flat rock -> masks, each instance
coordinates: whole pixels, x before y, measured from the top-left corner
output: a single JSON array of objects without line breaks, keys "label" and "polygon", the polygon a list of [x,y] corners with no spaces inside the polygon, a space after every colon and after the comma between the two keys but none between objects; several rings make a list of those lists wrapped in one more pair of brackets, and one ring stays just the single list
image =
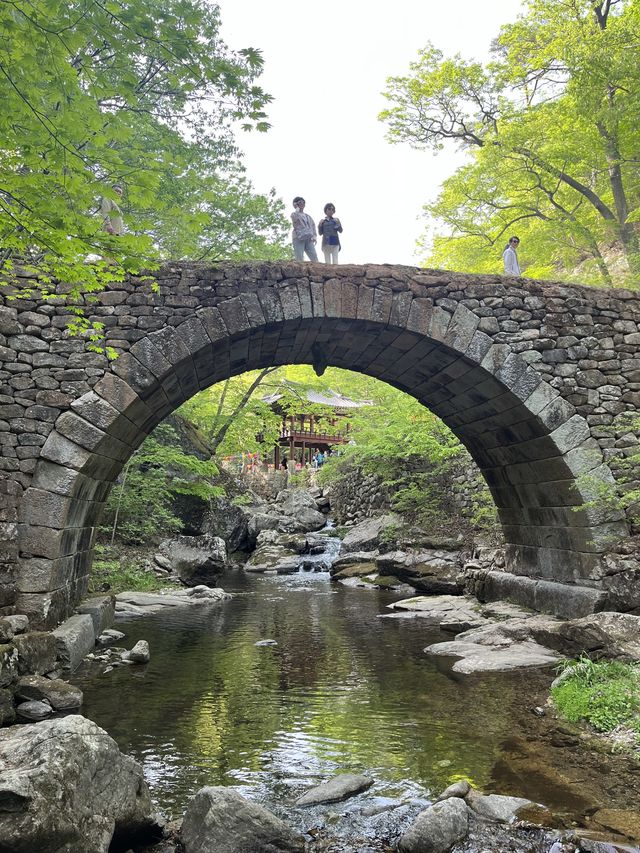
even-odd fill
[{"label": "flat rock", "polygon": [[165,608],[169,608],[214,603],[231,598],[231,595],[220,588],[207,588],[210,592],[206,595],[200,594],[196,595],[190,594],[191,590],[174,590],[165,593],[161,592],[156,593],[142,592],[121,592],[116,597],[116,613],[129,616],[145,615],[147,613],[158,612]]},{"label": "flat rock", "polygon": [[472,789],[465,798],[467,804],[476,814],[485,819],[497,822],[507,823],[516,817],[517,810],[533,805],[532,801],[522,798],[498,795],[486,795],[480,794]]},{"label": "flat rock", "polygon": [[125,638],[126,635],[122,632],[115,629],[109,628],[102,632],[97,639],[97,644],[101,646],[106,646]]},{"label": "flat rock", "polygon": [[524,668],[551,666],[557,663],[559,656],[554,652],[531,641],[514,642],[507,648],[496,648],[463,640],[453,641],[433,644],[425,648],[426,653],[439,656],[461,657],[452,667],[453,672],[464,674],[493,671],[506,671]]},{"label": "flat rock", "polygon": [[597,811],[592,817],[592,821],[605,829],[616,832],[635,841],[640,842],[640,810],[634,810],[605,808]]},{"label": "flat rock", "polygon": [[476,600],[467,596],[447,595],[418,596],[389,604],[389,609],[410,614],[425,621],[429,625],[438,626],[453,633],[458,633],[476,627],[484,625],[487,620],[480,614],[480,606]]},{"label": "flat rock", "polygon": [[16,697],[26,701],[46,701],[55,711],[74,710],[81,707],[83,699],[82,691],[77,687],[59,679],[51,679],[36,675],[27,675],[20,678],[16,687]]},{"label": "flat rock", "polygon": [[358,774],[341,774],[326,782],[307,791],[296,800],[296,805],[312,805],[326,803],[338,802],[360,793],[373,785],[374,780],[366,775]]}]

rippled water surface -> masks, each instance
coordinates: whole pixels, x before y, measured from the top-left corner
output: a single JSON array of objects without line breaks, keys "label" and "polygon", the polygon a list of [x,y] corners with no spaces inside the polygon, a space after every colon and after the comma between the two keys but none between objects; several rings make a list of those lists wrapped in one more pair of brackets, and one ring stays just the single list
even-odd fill
[{"label": "rippled water surface", "polygon": [[[124,667],[102,676],[101,670],[84,670],[74,679],[85,691],[84,713],[107,730],[124,750],[142,763],[156,802],[167,817],[180,816],[189,798],[203,785],[232,785],[277,809],[310,785],[337,773],[367,771],[377,780],[370,796],[382,804],[387,797],[421,800],[463,776],[482,786],[488,782],[510,729],[512,710],[519,706],[531,674],[456,677],[448,662],[426,656],[422,648],[443,636],[414,619],[379,618],[397,595],[333,585],[325,573],[305,573],[289,576],[250,576],[235,571],[224,576],[222,585],[237,595],[222,604],[189,608],[117,624],[127,635],[127,648],[140,638],[149,640],[152,661],[145,667]],[[277,646],[256,646],[257,641],[276,640]]]}]

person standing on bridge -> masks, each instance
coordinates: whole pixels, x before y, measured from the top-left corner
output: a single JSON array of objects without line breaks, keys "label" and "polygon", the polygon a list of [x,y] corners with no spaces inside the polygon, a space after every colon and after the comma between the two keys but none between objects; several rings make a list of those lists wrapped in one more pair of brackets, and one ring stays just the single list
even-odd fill
[{"label": "person standing on bridge", "polygon": [[[121,236],[124,232],[124,228],[121,208],[116,201],[107,197],[102,197],[101,202],[100,212],[103,218],[103,229],[109,234],[116,236]],[[113,192],[121,199],[123,190],[121,185],[115,184],[112,188]]]},{"label": "person standing on bridge", "polygon": [[293,227],[293,233],[292,240],[295,259],[303,262],[305,252],[311,261],[318,261],[315,245],[317,241],[315,224],[312,218],[309,214],[304,213],[305,201],[303,197],[297,197],[293,199],[294,212],[291,215]]},{"label": "person standing on bridge", "polygon": [[342,233],[343,229],[339,219],[335,215],[335,207],[332,203],[327,203],[324,208],[325,218],[318,223],[318,232],[322,237],[322,249],[326,264],[338,264],[338,254],[341,248],[340,240],[338,234]]},{"label": "person standing on bridge", "polygon": [[517,249],[521,240],[516,236],[512,236],[509,240],[506,248],[503,253],[504,271],[506,275],[513,276],[521,276],[521,271],[517,256]]}]

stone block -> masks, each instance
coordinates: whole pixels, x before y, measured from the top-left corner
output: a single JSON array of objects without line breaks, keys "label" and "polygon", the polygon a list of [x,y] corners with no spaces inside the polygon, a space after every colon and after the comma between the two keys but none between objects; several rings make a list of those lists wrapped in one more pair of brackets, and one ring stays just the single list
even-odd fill
[{"label": "stone block", "polygon": [[408,318],[406,325],[407,330],[412,331],[427,336],[429,333],[429,324],[433,308],[431,299],[413,298],[411,302]]},{"label": "stone block", "polygon": [[389,290],[387,290],[379,287],[375,289],[372,311],[372,318],[375,322],[387,325],[390,319],[392,305],[393,293]]},{"label": "stone block", "polygon": [[447,330],[445,337],[445,343],[459,352],[464,354],[468,348],[478,327],[479,319],[475,314],[466,307],[462,305],[458,305],[455,310]]},{"label": "stone block", "polygon": [[14,638],[13,643],[17,651],[17,667],[20,675],[29,674],[35,674],[42,675],[53,670],[56,664],[56,639],[52,633],[44,631],[38,631],[18,635]]},{"label": "stone block", "polygon": [[297,284],[298,296],[300,304],[301,314],[301,318],[305,319],[309,319],[313,317],[313,307],[310,283],[307,279],[298,279]]},{"label": "stone block", "polygon": [[357,318],[358,293],[358,287],[353,282],[342,280],[342,318]]},{"label": "stone block", "polygon": [[42,448],[41,454],[41,458],[78,471],[83,469],[86,465],[91,455],[89,451],[54,430],[49,435]]},{"label": "stone block", "polygon": [[395,292],[393,294],[389,324],[401,328],[406,328],[410,314],[411,304],[413,299],[413,295],[409,289],[405,291]]},{"label": "stone block", "polygon": [[18,676],[18,654],[14,644],[0,644],[0,688],[7,687],[13,683]]},{"label": "stone block", "polygon": [[72,557],[61,557],[54,559],[49,559],[41,557],[33,557],[24,561],[17,579],[17,587],[19,592],[38,593],[47,592],[64,586],[68,581],[72,573]]},{"label": "stone block", "polygon": [[130,421],[139,426],[148,422],[152,415],[151,411],[138,395],[123,379],[112,373],[106,373],[94,386],[93,391],[109,404],[127,417]]},{"label": "stone block", "polygon": [[131,355],[133,356],[157,378],[161,380],[172,372],[173,367],[171,363],[165,356],[160,348],[155,346],[150,336],[147,336],[134,344],[130,350]]},{"label": "stone block", "polygon": [[549,434],[560,454],[563,454],[578,447],[591,436],[589,426],[585,419],[578,415],[574,415],[568,420]]},{"label": "stone block", "polygon": [[111,595],[104,595],[89,598],[82,602],[76,609],[78,614],[85,614],[90,616],[93,623],[95,637],[99,636],[105,629],[109,628],[113,625],[115,617],[115,596]]},{"label": "stone block", "polygon": [[3,687],[0,691],[0,727],[10,725],[15,721],[16,715],[12,691]]},{"label": "stone block", "polygon": [[252,328],[245,306],[239,297],[234,297],[218,304],[218,310],[228,330],[229,336],[237,335]]},{"label": "stone block", "polygon": [[88,653],[94,648],[95,640],[94,624],[91,616],[87,614],[73,615],[52,631],[56,640],[57,658],[62,667],[67,670],[74,671]]},{"label": "stone block", "polygon": [[[197,311],[197,319],[204,329],[209,340],[213,345],[228,338],[229,332],[219,311],[215,308],[205,308]],[[188,326],[184,331],[184,335],[181,331],[182,326],[179,326],[177,330],[182,340],[183,339],[188,350],[193,355],[199,349],[203,348],[205,345],[198,331],[196,326]],[[265,294],[265,301],[269,301]]]}]

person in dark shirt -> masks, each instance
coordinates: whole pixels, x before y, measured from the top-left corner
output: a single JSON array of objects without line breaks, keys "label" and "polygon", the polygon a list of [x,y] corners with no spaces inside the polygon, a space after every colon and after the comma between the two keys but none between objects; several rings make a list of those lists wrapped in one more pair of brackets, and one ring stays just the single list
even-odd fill
[{"label": "person in dark shirt", "polygon": [[322,249],[326,264],[338,264],[338,254],[341,248],[340,240],[338,236],[343,230],[340,220],[335,215],[335,206],[331,203],[327,203],[324,208],[325,218],[318,223],[318,232],[322,237]]}]

